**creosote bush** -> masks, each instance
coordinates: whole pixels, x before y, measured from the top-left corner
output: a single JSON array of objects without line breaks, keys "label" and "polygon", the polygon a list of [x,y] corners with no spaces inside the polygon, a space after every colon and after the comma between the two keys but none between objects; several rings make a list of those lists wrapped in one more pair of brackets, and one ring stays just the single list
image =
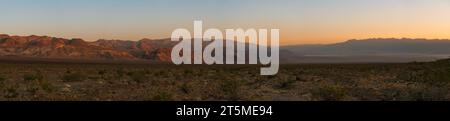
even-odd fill
[{"label": "creosote bush", "polygon": [[336,85],[324,84],[320,86],[319,86],[312,91],[312,94],[317,98],[321,100],[330,101],[336,101],[341,100],[345,97],[347,92],[346,92],[345,88],[344,88],[339,85]]},{"label": "creosote bush", "polygon": [[63,75],[62,80],[68,82],[83,81],[87,78],[86,75],[83,74],[79,72],[74,72],[76,73],[65,73],[67,74]]}]

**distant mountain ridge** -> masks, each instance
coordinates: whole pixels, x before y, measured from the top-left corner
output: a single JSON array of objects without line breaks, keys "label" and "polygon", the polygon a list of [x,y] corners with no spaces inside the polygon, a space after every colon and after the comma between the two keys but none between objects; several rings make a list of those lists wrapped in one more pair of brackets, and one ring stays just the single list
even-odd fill
[{"label": "distant mountain ridge", "polygon": [[154,40],[148,39],[144,39],[137,41],[113,40],[100,40],[93,42],[87,42],[81,39],[68,39],[44,36],[38,36],[34,35],[28,36],[12,36],[1,34],[0,37],[0,56],[34,57],[45,58],[59,58],[94,59],[104,59],[125,60],[148,59],[160,61],[166,61],[170,60],[170,51],[172,46],[176,44],[168,39]]},{"label": "distant mountain ridge", "polygon": [[298,62],[308,60],[307,62],[346,62],[399,62],[422,61],[431,61],[444,58],[450,58],[450,40],[446,39],[414,39],[404,38],[400,39],[392,38],[373,38],[371,39],[366,39],[358,40],[354,39],[339,43],[332,44],[302,45],[293,45],[281,47],[282,50],[289,51],[291,54],[296,56],[291,58],[287,57],[284,59],[293,62]]},{"label": "distant mountain ridge", "polygon": [[400,39],[390,38],[374,38],[372,39],[354,40],[349,40],[345,42],[333,44],[319,45],[302,45],[286,46],[282,48],[302,55],[372,55],[395,54],[431,54],[429,55],[450,54],[450,40],[444,39],[435,39],[431,40],[423,39],[414,39],[404,38]]},{"label": "distant mountain ridge", "polygon": [[[34,35],[28,36],[12,36],[4,34],[0,34],[0,56],[5,57],[50,58],[75,59],[92,59],[115,60],[141,60],[164,61],[170,61],[171,49],[179,42],[172,42],[169,38],[163,39],[142,39],[137,41],[123,40],[108,40],[102,39],[92,42],[87,42],[81,39],[69,39],[45,36],[38,36]],[[387,38],[372,38],[374,39],[350,40],[344,42],[332,44],[312,45],[293,45],[280,47],[280,61],[287,63],[317,63],[364,62],[399,62],[422,61],[430,61],[438,59],[447,58],[450,56],[450,40],[444,39],[439,40],[415,39],[401,38],[403,39]],[[204,46],[210,42],[204,42]]]}]

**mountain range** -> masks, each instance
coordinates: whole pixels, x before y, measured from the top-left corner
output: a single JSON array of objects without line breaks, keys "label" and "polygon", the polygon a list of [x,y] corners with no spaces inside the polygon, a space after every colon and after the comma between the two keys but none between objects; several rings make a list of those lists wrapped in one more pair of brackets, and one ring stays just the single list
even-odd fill
[{"label": "mountain range", "polygon": [[176,43],[169,41],[169,39],[160,39],[156,40],[148,39],[144,39],[137,41],[113,40],[103,40],[103,39],[93,42],[87,42],[81,39],[68,39],[44,36],[38,36],[34,35],[28,36],[11,36],[3,34],[0,37],[0,56],[15,57],[25,57],[48,58],[84,59],[102,59],[125,60],[133,60],[146,59],[160,61],[170,61],[170,50]]},{"label": "mountain range", "polygon": [[[171,48],[178,43],[173,42],[168,39],[142,39],[137,41],[123,40],[109,40],[101,39],[96,41],[90,42],[75,38],[69,39],[45,36],[38,36],[34,35],[28,36],[12,36],[4,34],[0,34],[0,56],[4,58],[21,57],[31,58],[74,59],[80,59],[119,60],[140,60],[163,61],[170,61]],[[292,45],[280,47],[280,58],[281,62],[290,63],[334,63],[357,62],[399,62],[422,61],[430,61],[450,57],[450,40],[442,39],[426,40],[428,39],[414,39],[404,38],[400,39],[390,38],[371,38],[373,39],[353,40],[349,40],[344,42],[332,44],[310,45]]]}]

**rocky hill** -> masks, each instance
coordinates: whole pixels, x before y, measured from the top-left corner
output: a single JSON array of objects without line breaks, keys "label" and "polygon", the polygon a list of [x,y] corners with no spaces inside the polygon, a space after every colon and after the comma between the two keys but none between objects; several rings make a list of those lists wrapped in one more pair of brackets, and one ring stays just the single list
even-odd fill
[{"label": "rocky hill", "polygon": [[170,61],[170,51],[172,46],[177,43],[172,42],[167,39],[156,40],[144,39],[137,41],[113,40],[100,40],[93,42],[87,42],[81,39],[68,39],[44,36],[38,36],[34,35],[28,36],[11,36],[3,34],[0,37],[0,56],[28,57],[49,58],[63,58],[86,59],[105,59],[126,60],[147,59],[161,61]]}]

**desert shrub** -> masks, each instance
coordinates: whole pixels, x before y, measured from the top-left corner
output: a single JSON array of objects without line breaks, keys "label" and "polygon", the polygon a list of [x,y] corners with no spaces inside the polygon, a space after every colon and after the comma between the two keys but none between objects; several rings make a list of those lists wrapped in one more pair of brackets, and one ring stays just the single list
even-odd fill
[{"label": "desert shrub", "polygon": [[101,69],[97,71],[98,75],[100,75],[101,78],[104,79],[106,78],[107,70],[105,69]]},{"label": "desert shrub", "polygon": [[64,75],[63,74],[62,80],[67,82],[82,81],[86,79],[86,76],[84,74],[80,73],[69,73]]},{"label": "desert shrub", "polygon": [[402,100],[403,96],[405,96],[405,94],[401,88],[399,87],[383,87],[383,89],[381,89],[381,92],[382,94],[380,98],[381,100],[390,101],[395,101]]},{"label": "desert shrub", "polygon": [[183,73],[184,73],[185,76],[192,76],[194,73],[194,71],[190,69],[185,69]]},{"label": "desert shrub", "polygon": [[379,93],[375,89],[362,86],[357,86],[359,87],[353,87],[348,89],[346,92],[348,92],[350,96],[354,97],[361,101],[372,101],[379,100]]},{"label": "desert shrub", "polygon": [[118,78],[122,78],[126,75],[126,71],[122,68],[118,69],[117,68],[116,73]]},{"label": "desert shrub", "polygon": [[100,69],[102,70],[98,70],[98,74],[100,75],[104,75],[108,72],[104,69]]},{"label": "desert shrub", "polygon": [[153,75],[156,77],[161,77],[166,74],[165,71],[160,70],[158,71]]},{"label": "desert shrub", "polygon": [[161,75],[161,78],[173,78],[174,76],[173,72],[169,71],[165,71],[163,75]]},{"label": "desert shrub", "polygon": [[408,90],[409,95],[408,96],[410,99],[407,100],[422,101],[432,101],[434,97],[435,98],[433,93],[432,91],[427,89],[422,88],[420,89],[412,89]]},{"label": "desert shrub", "polygon": [[145,71],[145,74],[152,74],[152,70],[148,69],[145,69],[144,73]]},{"label": "desert shrub", "polygon": [[449,83],[450,81],[450,69],[446,68],[443,68],[439,69],[435,69],[431,71],[429,71],[428,76],[424,75],[425,77],[426,78],[431,81],[434,82]]},{"label": "desert shrub", "polygon": [[280,82],[276,85],[275,86],[276,88],[283,89],[290,89],[295,86],[293,84],[297,81],[293,80],[285,80],[287,81],[282,81]]},{"label": "desert shrub", "polygon": [[172,100],[173,95],[170,93],[163,91],[159,91],[153,96],[152,100],[155,101],[168,101]]},{"label": "desert shrub", "polygon": [[42,89],[47,92],[53,92],[55,90],[55,86],[50,82],[48,82],[48,81],[44,79],[44,80],[39,81],[39,85],[41,88]]},{"label": "desert shrub", "polygon": [[326,85],[322,85],[316,88],[312,92],[313,96],[319,99],[327,101],[333,101],[342,100],[346,95],[346,90],[342,87],[339,85],[332,85],[324,84]]},{"label": "desert shrub", "polygon": [[190,94],[188,93],[192,92],[192,85],[191,85],[187,82],[184,83],[179,86],[179,87],[182,92],[186,94]]},{"label": "desert shrub", "polygon": [[450,85],[441,86],[443,87],[439,86],[421,85],[416,85],[412,87],[409,87],[406,93],[409,93],[406,95],[408,98],[404,100],[424,101],[435,101],[444,100],[448,100],[448,98],[447,96],[449,88],[447,87]]},{"label": "desert shrub", "polygon": [[448,60],[439,60],[439,61],[428,63],[410,65],[410,66],[407,71],[400,73],[398,76],[399,79],[402,80],[414,82],[419,82],[429,84],[446,84],[450,83],[450,61]]},{"label": "desert shrub", "polygon": [[5,92],[5,93],[4,97],[7,98],[16,98],[19,94],[17,91],[19,87],[17,86],[19,85],[10,85],[6,87]]},{"label": "desert shrub", "polygon": [[4,75],[0,75],[0,84],[4,82],[5,80],[6,82],[6,77]]},{"label": "desert shrub", "polygon": [[40,90],[40,86],[38,85],[33,84],[29,84],[25,86],[25,88],[26,86],[25,91],[32,93],[30,94],[35,94]]},{"label": "desert shrub", "polygon": [[273,87],[279,89],[292,89],[290,88],[294,87],[294,83],[296,82],[295,77],[293,79],[289,78],[286,78],[276,79],[274,84]]},{"label": "desert shrub", "polygon": [[4,85],[6,80],[6,77],[2,75],[0,75],[0,88],[3,88]]},{"label": "desert shrub", "polygon": [[139,82],[145,82],[148,78],[144,72],[133,72],[130,76],[132,80],[133,81],[141,83]]},{"label": "desert shrub", "polygon": [[45,79],[44,78],[44,76],[39,72],[35,72],[37,73],[27,74],[23,75],[23,80],[26,81],[30,82],[31,81],[37,81]]},{"label": "desert shrub", "polygon": [[133,72],[126,72],[127,77],[128,76],[132,76],[133,74]]},{"label": "desert shrub", "polygon": [[240,98],[239,93],[241,85],[241,82],[236,80],[225,80],[227,81],[223,81],[221,87],[222,90],[225,95],[225,98],[232,100],[239,100]]}]

